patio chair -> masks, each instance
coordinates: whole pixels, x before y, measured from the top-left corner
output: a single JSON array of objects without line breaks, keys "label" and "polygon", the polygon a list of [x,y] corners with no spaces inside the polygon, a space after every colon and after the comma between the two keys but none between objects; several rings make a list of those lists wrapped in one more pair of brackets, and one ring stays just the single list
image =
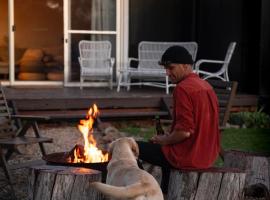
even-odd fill
[{"label": "patio chair", "polygon": [[111,58],[111,45],[110,41],[91,41],[83,40],[79,42],[79,51],[80,55],[79,59],[80,69],[80,89],[82,89],[83,82],[86,80],[103,80],[108,81],[109,86],[111,90],[113,86],[113,67],[115,60],[114,58]]},{"label": "patio chair", "polygon": [[[228,67],[232,56],[235,48],[236,46],[236,42],[231,42],[229,45],[226,55],[224,60],[216,60],[202,59],[198,60],[195,64],[195,70],[197,74],[202,75],[202,77],[203,79],[216,78],[220,79],[224,81],[229,81],[228,71]],[[203,63],[217,64],[221,65],[220,69],[214,72],[202,70],[200,68]],[[210,67],[209,68],[210,70]]]},{"label": "patio chair", "polygon": [[[166,94],[170,93],[169,92],[169,87],[174,86],[169,83],[169,79],[164,68],[157,63],[161,58],[166,49],[167,49],[171,46],[176,45],[182,46],[186,48],[192,56],[193,60],[197,59],[196,58],[197,50],[198,46],[196,42],[157,42],[141,41],[138,46],[138,58],[129,58],[128,67],[125,69],[120,70],[120,75],[118,80],[118,84],[117,91],[119,92],[121,86],[126,86],[129,92],[131,85],[145,85],[163,88],[167,89],[166,90]],[[137,62],[137,67],[132,67],[132,63]],[[134,80],[136,79],[137,81],[132,82],[132,78]],[[126,81],[122,80],[126,77]]]},{"label": "patio chair", "polygon": [[[20,168],[19,165],[26,168],[27,164],[25,163],[16,164],[12,165],[8,165],[8,161],[13,153],[16,152],[18,153],[17,146],[20,145],[26,145],[39,144],[39,147],[42,154],[44,157],[46,154],[45,149],[42,143],[52,143],[52,138],[41,137],[36,120],[41,119],[47,119],[44,117],[25,116],[13,115],[16,110],[13,103],[11,108],[8,104],[0,81],[0,165],[3,170],[8,182],[12,187],[13,181],[11,177],[10,169]],[[26,136],[27,130],[32,127],[35,136]],[[23,124],[20,120],[23,120]]]}]

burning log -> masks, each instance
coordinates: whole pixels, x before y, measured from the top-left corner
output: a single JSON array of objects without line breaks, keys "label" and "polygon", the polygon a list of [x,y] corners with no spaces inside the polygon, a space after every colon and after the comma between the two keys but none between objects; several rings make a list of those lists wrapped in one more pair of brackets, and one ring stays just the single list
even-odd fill
[{"label": "burning log", "polygon": [[[87,161],[86,155],[85,148],[83,145],[77,144],[68,152],[65,152],[63,155],[62,160],[68,163],[90,163],[85,161]],[[107,153],[106,151],[102,151],[102,149],[100,150],[103,155],[106,155]],[[103,161],[101,157],[99,162],[105,162],[108,160],[105,160]],[[91,162],[94,163],[96,162]]]},{"label": "burning log", "polygon": [[84,156],[84,146],[82,145],[76,144],[70,151],[65,154],[64,153],[64,158],[62,159],[64,159],[68,162],[69,162],[73,163],[75,159],[75,155],[76,155],[80,158],[83,158]]},{"label": "burning log", "polygon": [[35,166],[30,169],[29,173],[28,192],[28,196],[30,200],[44,200],[63,199],[98,200],[103,199],[102,195],[98,193],[93,189],[89,185],[90,182],[101,181],[101,172],[95,170],[84,168],[62,166],[46,165],[39,166]]}]

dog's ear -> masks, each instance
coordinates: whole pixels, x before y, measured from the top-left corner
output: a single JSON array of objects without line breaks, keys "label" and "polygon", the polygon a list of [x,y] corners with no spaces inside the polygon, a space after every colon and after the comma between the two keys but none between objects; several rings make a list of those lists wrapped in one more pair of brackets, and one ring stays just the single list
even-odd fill
[{"label": "dog's ear", "polygon": [[131,149],[134,154],[134,155],[137,159],[139,155],[139,149],[138,145],[134,139],[130,137],[129,140],[129,144],[130,142]]}]

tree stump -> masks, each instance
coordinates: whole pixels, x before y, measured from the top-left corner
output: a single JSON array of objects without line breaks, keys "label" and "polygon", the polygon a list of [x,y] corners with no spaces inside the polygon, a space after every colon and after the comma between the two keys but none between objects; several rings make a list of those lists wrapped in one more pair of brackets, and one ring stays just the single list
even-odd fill
[{"label": "tree stump", "polygon": [[[269,191],[268,192],[268,196],[269,195],[270,183],[270,155],[259,153],[244,152],[242,151],[230,150],[232,151],[225,151],[224,156],[224,166],[227,167],[231,167],[240,169],[246,171],[245,192],[246,190],[249,194],[249,188],[252,190],[257,187],[261,187],[262,191],[264,188]],[[262,194],[257,194],[260,195],[264,195]]]},{"label": "tree stump", "polygon": [[30,200],[90,200],[102,200],[103,198],[101,194],[89,187],[89,183],[95,181],[101,181],[101,173],[102,172],[86,168],[76,167],[61,166],[47,165],[30,167],[29,174],[28,195]]},{"label": "tree stump", "polygon": [[219,168],[209,168],[211,169],[193,171],[187,170],[172,170],[171,172],[168,191],[168,200],[178,200],[182,199],[189,200],[187,199],[202,200],[232,200],[230,199],[237,200],[243,198],[243,192],[245,180],[245,174],[243,171],[235,169]]}]

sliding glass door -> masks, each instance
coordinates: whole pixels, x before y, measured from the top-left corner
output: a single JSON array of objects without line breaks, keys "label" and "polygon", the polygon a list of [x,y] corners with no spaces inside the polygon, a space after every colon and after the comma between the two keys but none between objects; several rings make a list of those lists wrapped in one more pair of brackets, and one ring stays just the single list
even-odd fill
[{"label": "sliding glass door", "polygon": [[[58,85],[75,86],[79,85],[80,73],[80,68],[78,60],[79,53],[78,48],[78,44],[80,40],[107,40],[111,42],[112,46],[112,55],[116,61],[114,68],[114,80],[117,80],[117,71],[123,64],[127,58],[128,24],[124,17],[128,15],[128,0],[22,0],[0,0],[0,79],[8,81],[12,85]],[[103,85],[99,83],[85,83],[89,86]]]},{"label": "sliding glass door", "polygon": [[12,85],[34,85],[63,84],[63,74],[64,67],[63,52],[63,0],[40,0],[36,1],[30,0],[0,0],[0,79]]}]

